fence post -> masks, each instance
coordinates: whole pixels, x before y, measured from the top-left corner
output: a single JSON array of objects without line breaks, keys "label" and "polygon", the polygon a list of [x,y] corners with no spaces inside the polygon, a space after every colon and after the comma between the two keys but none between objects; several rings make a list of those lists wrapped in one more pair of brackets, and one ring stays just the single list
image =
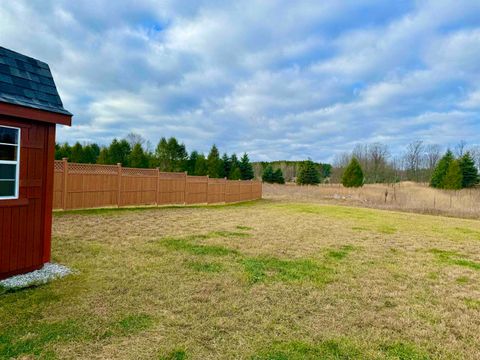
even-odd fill
[{"label": "fence post", "polygon": [[250,183],[250,196],[249,200],[253,200],[253,181],[251,178]]},{"label": "fence post", "polygon": [[117,198],[117,207],[120,207],[121,201],[120,202],[121,192],[121,185],[122,171],[122,167],[121,163],[117,163],[118,181]]},{"label": "fence post", "polygon": [[206,202],[208,206],[209,203],[209,197],[208,199],[209,193],[209,175],[207,175],[207,180],[206,195]]},{"label": "fence post", "polygon": [[63,163],[63,187],[62,206],[63,210],[66,210],[67,208],[67,203],[68,197],[67,199],[68,192],[67,194],[68,186],[67,188],[68,170],[68,163],[67,158],[64,158],[62,159]]},{"label": "fence post", "polygon": [[186,170],[184,173],[185,180],[184,183],[184,205],[188,204],[187,203],[187,180],[188,174]]}]

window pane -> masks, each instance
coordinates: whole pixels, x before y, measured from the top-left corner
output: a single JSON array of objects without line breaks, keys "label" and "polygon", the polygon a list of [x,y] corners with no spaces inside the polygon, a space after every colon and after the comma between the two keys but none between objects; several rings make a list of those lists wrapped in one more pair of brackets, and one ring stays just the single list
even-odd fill
[{"label": "window pane", "polygon": [[15,161],[17,160],[17,146],[5,145],[0,145],[0,160],[4,160]]},{"label": "window pane", "polygon": [[15,181],[1,181],[0,179],[0,197],[11,197],[15,196]]},{"label": "window pane", "polygon": [[18,129],[15,129],[3,127],[0,126],[0,143],[18,144]]},{"label": "window pane", "polygon": [[0,164],[0,180],[11,179],[11,180],[15,180],[16,176],[16,165],[4,164]]}]

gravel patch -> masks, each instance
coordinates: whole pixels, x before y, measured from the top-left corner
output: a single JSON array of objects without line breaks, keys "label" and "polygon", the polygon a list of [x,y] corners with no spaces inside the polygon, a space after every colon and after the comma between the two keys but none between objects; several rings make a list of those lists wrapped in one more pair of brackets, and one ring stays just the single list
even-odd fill
[{"label": "gravel patch", "polygon": [[43,268],[34,271],[29,273],[13,276],[4,280],[0,280],[0,287],[8,289],[17,289],[29,287],[31,286],[45,284],[53,280],[61,278],[67,276],[73,272],[67,267],[62,265],[50,263],[46,263]]}]

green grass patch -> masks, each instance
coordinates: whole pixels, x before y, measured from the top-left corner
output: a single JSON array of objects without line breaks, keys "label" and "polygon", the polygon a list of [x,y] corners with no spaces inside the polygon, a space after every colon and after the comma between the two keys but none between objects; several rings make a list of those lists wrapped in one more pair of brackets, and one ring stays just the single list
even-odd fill
[{"label": "green grass patch", "polygon": [[385,225],[380,225],[377,229],[378,232],[384,234],[393,234],[397,232],[397,230],[394,226],[383,224]]},{"label": "green grass patch", "polygon": [[401,360],[429,360],[430,358],[428,354],[423,350],[419,348],[415,345],[410,343],[404,342],[394,342],[396,343],[386,344],[381,346],[381,350],[390,358]]},{"label": "green grass patch", "polygon": [[118,321],[114,325],[115,328],[119,330],[120,333],[127,335],[135,334],[144,330],[150,327],[153,323],[152,317],[146,314],[129,314]]},{"label": "green grass patch", "polygon": [[250,231],[248,230],[253,230],[253,228],[248,226],[245,226],[239,225],[235,227],[240,230]]},{"label": "green grass patch", "polygon": [[36,357],[49,358],[55,358],[55,354],[50,347],[51,344],[55,343],[72,341],[81,338],[84,333],[84,329],[79,326],[74,320],[67,320],[62,322],[46,323],[26,324],[2,330],[0,334],[0,358],[5,359],[18,358],[16,357],[31,355]]},{"label": "green grass patch", "polygon": [[478,300],[470,298],[465,298],[464,301],[465,305],[466,303],[467,308],[475,310],[480,310],[480,300]]},{"label": "green grass patch", "polygon": [[466,267],[475,270],[480,270],[480,263],[466,258],[462,255],[457,252],[453,251],[448,251],[437,249],[431,249],[430,252],[436,256],[438,260],[445,264]]},{"label": "green grass patch", "polygon": [[249,283],[253,284],[261,282],[273,282],[277,281],[288,282],[302,282],[306,281],[319,284],[323,284],[329,281],[331,277],[332,270],[309,259],[289,260],[285,260],[272,257],[258,257],[254,258],[247,258],[240,261],[244,267]]},{"label": "green grass patch", "polygon": [[456,282],[459,284],[466,284],[470,282],[470,279],[466,276],[461,276],[457,278],[456,277]]},{"label": "green grass patch", "polygon": [[165,355],[160,355],[159,360],[184,360],[188,359],[188,357],[186,351],[177,349],[175,350],[174,350]]},{"label": "green grass patch", "polygon": [[341,260],[345,258],[350,252],[354,250],[354,247],[350,245],[345,245],[341,247],[342,248],[329,250],[326,255],[329,258],[335,260]]},{"label": "green grass patch", "polygon": [[310,344],[303,342],[297,342],[281,343],[273,345],[267,350],[253,356],[251,360],[286,360],[321,359],[325,360],[348,359],[363,359],[367,358],[361,351],[347,341],[341,340],[330,340],[315,344]]},{"label": "green grass patch", "polygon": [[205,262],[195,261],[191,261],[187,263],[187,267],[197,272],[214,273],[218,273],[223,272],[224,269],[222,265],[217,263]]},{"label": "green grass patch", "polygon": [[191,240],[184,238],[165,238],[160,241],[164,246],[171,250],[180,251],[186,252],[195,255],[200,255],[221,256],[234,255],[239,253],[235,250],[231,249],[221,246],[217,245],[213,245],[195,244]]}]

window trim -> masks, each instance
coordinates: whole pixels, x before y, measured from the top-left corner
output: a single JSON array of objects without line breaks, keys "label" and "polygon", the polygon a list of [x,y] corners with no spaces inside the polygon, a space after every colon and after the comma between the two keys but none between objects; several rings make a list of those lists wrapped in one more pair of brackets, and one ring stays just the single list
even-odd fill
[{"label": "window trim", "polygon": [[20,158],[21,136],[21,128],[17,127],[8,126],[0,124],[0,128],[5,128],[14,129],[18,131],[17,144],[6,144],[2,143],[2,145],[8,145],[17,147],[17,155],[15,161],[7,160],[0,160],[0,164],[12,165],[16,165],[15,184],[15,196],[0,196],[0,202],[4,200],[12,200],[19,199],[19,190]]}]

